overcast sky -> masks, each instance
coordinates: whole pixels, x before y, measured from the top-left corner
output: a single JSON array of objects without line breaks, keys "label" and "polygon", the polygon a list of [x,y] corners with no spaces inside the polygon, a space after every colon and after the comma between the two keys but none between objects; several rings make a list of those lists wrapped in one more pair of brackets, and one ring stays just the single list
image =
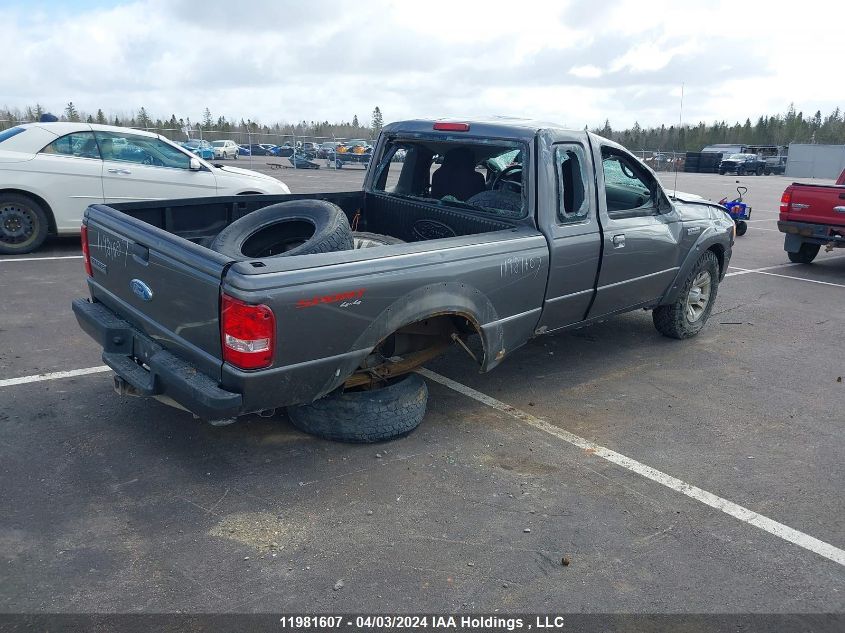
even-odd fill
[{"label": "overcast sky", "polygon": [[840,2],[674,1],[621,0],[569,2],[425,0],[263,1],[174,0],[78,1],[0,0],[3,39],[0,104],[21,108],[38,103],[59,114],[68,100],[87,112],[129,113],[144,105],[152,116],[188,116],[197,121],[207,106],[214,116],[270,121],[369,119],[374,106],[379,105],[387,122],[404,118],[501,114],[539,118],[575,127],[602,125],[606,117],[615,128],[678,122],[681,83],[685,84],[684,121],[742,120],[785,111],[790,102],[808,114],[845,105],[845,90],[840,79],[843,10]]}]

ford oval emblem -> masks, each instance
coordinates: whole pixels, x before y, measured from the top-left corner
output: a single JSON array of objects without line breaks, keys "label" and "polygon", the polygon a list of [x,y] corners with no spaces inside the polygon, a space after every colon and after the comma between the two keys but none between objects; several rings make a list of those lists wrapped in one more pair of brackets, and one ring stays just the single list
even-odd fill
[{"label": "ford oval emblem", "polygon": [[134,294],[144,301],[148,302],[152,300],[153,296],[153,291],[142,281],[138,278],[130,280],[130,288]]}]

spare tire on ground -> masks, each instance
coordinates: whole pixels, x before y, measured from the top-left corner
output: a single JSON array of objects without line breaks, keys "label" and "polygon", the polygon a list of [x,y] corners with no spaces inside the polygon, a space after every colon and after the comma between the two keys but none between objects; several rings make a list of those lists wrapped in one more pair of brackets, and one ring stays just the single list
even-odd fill
[{"label": "spare tire on ground", "polygon": [[287,408],[292,424],[304,432],[329,440],[354,443],[369,443],[385,441],[406,435],[415,429],[422,421],[427,406],[428,390],[425,382],[418,374],[412,373],[400,377],[394,382],[383,388],[361,391],[337,391],[310,404]]},{"label": "spare tire on ground", "polygon": [[236,259],[244,259],[301,255],[353,249],[352,232],[346,215],[337,205],[323,200],[309,199],[289,201],[264,207],[238,219],[220,232],[210,246],[212,250]]},{"label": "spare tire on ground", "polygon": [[387,245],[404,244],[403,240],[391,236],[361,231],[353,231],[353,249],[370,248]]}]

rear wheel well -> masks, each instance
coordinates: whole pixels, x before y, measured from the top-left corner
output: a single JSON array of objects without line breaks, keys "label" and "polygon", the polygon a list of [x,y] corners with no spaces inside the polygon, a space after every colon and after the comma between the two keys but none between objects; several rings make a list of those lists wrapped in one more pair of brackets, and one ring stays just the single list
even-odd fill
[{"label": "rear wheel well", "polygon": [[57,229],[55,219],[51,207],[44,199],[37,195],[27,191],[13,188],[7,188],[0,190],[0,196],[11,193],[27,197],[38,203],[44,210],[47,216],[49,225],[48,230],[49,234],[54,235],[57,233]]},{"label": "rear wheel well", "polygon": [[445,352],[452,344],[458,344],[480,364],[480,360],[464,342],[472,334],[480,334],[480,327],[470,316],[454,313],[433,315],[402,326],[380,341],[358,369],[345,383],[346,388],[361,387],[372,387],[413,370]]}]

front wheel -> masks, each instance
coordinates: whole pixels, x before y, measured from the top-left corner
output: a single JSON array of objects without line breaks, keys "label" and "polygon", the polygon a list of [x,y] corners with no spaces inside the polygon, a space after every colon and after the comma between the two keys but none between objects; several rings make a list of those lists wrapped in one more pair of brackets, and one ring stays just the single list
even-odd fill
[{"label": "front wheel", "polygon": [[747,223],[741,220],[736,222],[736,232],[737,236],[743,236],[747,231]]},{"label": "front wheel", "polygon": [[0,195],[0,254],[21,254],[28,253],[38,248],[43,243],[47,236],[49,225],[47,213],[43,207],[33,199],[19,194],[9,193]]},{"label": "front wheel", "polygon": [[808,243],[802,243],[798,252],[787,252],[790,261],[794,263],[809,264],[813,261],[819,252],[821,245]]},{"label": "front wheel", "polygon": [[652,315],[655,328],[663,335],[671,338],[684,339],[697,335],[707,322],[717,295],[719,280],[719,265],[715,254],[709,250],[702,254],[688,275],[677,298],[672,304],[660,306],[654,309]]}]

